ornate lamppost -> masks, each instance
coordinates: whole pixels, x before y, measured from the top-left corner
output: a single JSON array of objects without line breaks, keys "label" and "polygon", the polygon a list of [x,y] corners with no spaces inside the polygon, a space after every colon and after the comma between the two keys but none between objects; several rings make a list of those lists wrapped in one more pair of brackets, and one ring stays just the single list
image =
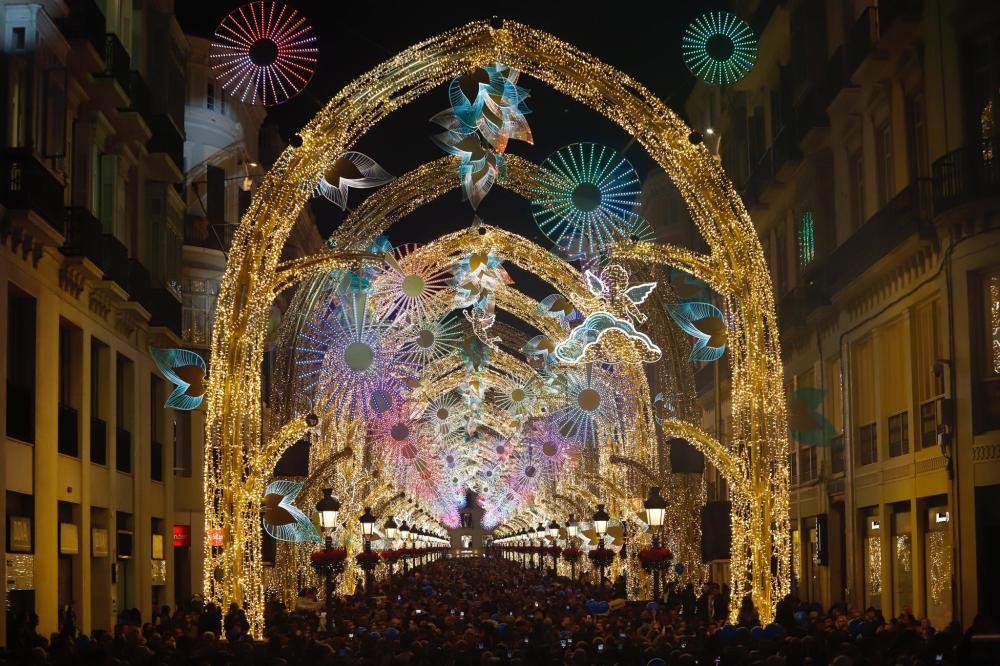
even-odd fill
[{"label": "ornate lamppost", "polygon": [[365,574],[365,587],[366,595],[370,597],[373,583],[373,577],[372,575],[377,564],[378,556],[371,549],[371,542],[374,531],[374,527],[376,519],[372,512],[370,507],[365,507],[364,511],[359,520],[362,530],[364,544],[363,551],[358,557],[359,562]]},{"label": "ornate lamppost", "polygon": [[660,572],[662,565],[662,560],[660,559],[661,537],[665,516],[666,503],[660,493],[660,488],[656,486],[649,487],[648,495],[644,503],[647,524],[653,529],[652,542],[654,553],[650,561],[653,572],[653,598],[655,602],[660,602]]},{"label": "ornate lamppost", "polygon": [[326,614],[326,626],[328,632],[332,625],[333,617],[334,580],[343,568],[343,561],[347,553],[333,547],[333,534],[337,526],[337,518],[341,506],[339,500],[333,496],[333,488],[323,488],[323,496],[317,503],[315,508],[319,516],[320,526],[325,536],[325,547],[321,550],[314,552],[311,559],[314,567],[319,574],[324,576],[324,587]]},{"label": "ornate lamppost", "polygon": [[598,563],[600,575],[600,587],[603,595],[605,576],[605,569],[607,562],[606,550],[604,542],[610,517],[605,508],[605,504],[598,504],[597,509],[592,518],[598,539]]},{"label": "ornate lamppost", "polygon": [[563,553],[563,557],[571,564],[571,579],[576,580],[575,567],[576,563],[580,555],[580,551],[577,547],[575,542],[578,534],[579,527],[574,515],[570,514],[569,518],[566,524],[567,540],[567,547]]},{"label": "ornate lamppost", "polygon": [[404,574],[408,572],[409,565],[408,562],[408,556],[406,550],[408,537],[409,539],[410,529],[408,523],[404,520],[399,527],[399,535],[402,542],[402,548],[403,570]]},{"label": "ornate lamppost", "polygon": [[547,528],[548,535],[552,543],[549,551],[552,557],[552,573],[554,577],[557,573],[557,560],[560,554],[560,550],[557,544],[560,528],[559,524],[553,520],[551,520]]},{"label": "ornate lamppost", "polygon": [[395,542],[398,532],[398,528],[397,524],[391,515],[384,525],[384,532],[389,546],[387,550],[390,556],[387,559],[389,566],[389,570],[390,576],[393,572],[393,567],[398,555],[395,550]]}]

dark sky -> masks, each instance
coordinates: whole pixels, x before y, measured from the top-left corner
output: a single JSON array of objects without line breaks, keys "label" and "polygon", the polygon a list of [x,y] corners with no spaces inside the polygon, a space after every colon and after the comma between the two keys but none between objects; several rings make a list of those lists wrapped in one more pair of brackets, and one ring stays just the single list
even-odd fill
[{"label": "dark sky", "polygon": [[[320,52],[318,69],[305,92],[269,112],[269,120],[277,122],[286,137],[309,121],[325,101],[355,77],[416,42],[472,20],[500,16],[543,29],[631,75],[678,112],[694,80],[681,61],[680,40],[685,26],[702,11],[725,8],[725,0],[670,0],[666,2],[594,3],[541,0],[530,2],[392,2],[369,0],[306,2],[301,0],[288,3],[307,15],[317,33]],[[624,132],[600,116],[532,78],[522,77],[520,83],[531,90],[529,121],[535,138],[534,146],[512,141],[507,150],[538,162],[563,145],[579,141],[597,141],[624,153],[644,178],[653,166],[641,147],[631,146]],[[447,95],[444,85],[374,128],[356,147],[397,176],[443,154],[427,138],[437,130],[427,119],[447,106]],[[422,242],[468,225],[475,213],[456,190],[392,228],[388,234],[394,243]],[[495,187],[478,209],[483,220],[544,241],[533,221],[528,202]],[[244,3],[177,0],[176,11],[184,31],[209,37],[224,14]],[[322,198],[313,203],[321,233],[328,234],[339,222],[343,213]],[[354,190],[349,204],[356,207],[365,194]]]}]

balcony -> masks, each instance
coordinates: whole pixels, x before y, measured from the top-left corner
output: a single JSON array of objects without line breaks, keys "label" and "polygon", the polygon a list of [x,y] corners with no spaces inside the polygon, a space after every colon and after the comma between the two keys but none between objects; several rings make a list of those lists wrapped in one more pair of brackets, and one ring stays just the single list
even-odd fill
[{"label": "balcony", "polygon": [[85,44],[93,49],[93,52],[99,56],[104,53],[106,28],[105,18],[103,13],[94,0],[79,0],[70,4],[70,10],[68,16],[55,20],[67,41]]},{"label": "balcony", "polygon": [[108,32],[104,37],[101,52],[103,56],[103,68],[94,77],[94,85],[88,91],[97,106],[106,110],[123,108],[129,103],[127,94],[129,79],[130,56],[116,35]]},{"label": "balcony", "polygon": [[932,180],[919,178],[883,207],[829,256],[825,264],[829,271],[828,287],[832,295],[857,278],[875,263],[912,236],[928,233],[933,213],[932,196]]},{"label": "balcony", "polygon": [[103,259],[102,248],[102,238],[103,231],[100,221],[95,217],[85,207],[73,206],[65,208],[65,222],[64,231],[65,241],[62,248],[63,255],[69,257],[80,257],[88,259],[100,268]]},{"label": "balcony", "polygon": [[100,238],[101,255],[100,266],[104,272],[104,279],[112,281],[127,292],[129,285],[129,261],[127,248],[114,235],[104,233]]},{"label": "balcony", "polygon": [[34,232],[43,234],[52,243],[61,242],[64,223],[63,184],[46,166],[35,157],[29,148],[10,148],[2,155],[2,165],[3,181],[0,185],[0,200],[8,210],[34,211],[45,224],[45,228],[35,225]]},{"label": "balcony", "polygon": [[107,465],[107,423],[103,420],[96,417],[91,417],[90,444],[90,457],[91,463],[102,465]]},{"label": "balcony", "polygon": [[151,138],[152,134],[148,124],[149,110],[149,92],[144,79],[139,72],[133,70],[124,73],[125,82],[123,86],[126,93],[126,99],[114,115],[114,123],[119,139],[123,141],[135,141],[145,145]]},{"label": "balcony", "polygon": [[164,327],[182,338],[182,303],[170,288],[150,288],[142,304],[151,315],[150,325]]},{"label": "balcony", "polygon": [[183,155],[184,138],[169,116],[165,113],[151,114],[146,119],[152,134],[147,146],[150,156],[150,167],[153,177],[161,182],[175,183],[180,181],[183,177],[184,162]]},{"label": "balcony", "polygon": [[79,416],[76,409],[60,402],[58,406],[58,453],[73,457],[79,457]]},{"label": "balcony", "polygon": [[[848,34],[846,42],[845,59],[847,75],[849,79],[860,69],[869,57],[880,50],[884,52],[885,48],[879,49],[879,45],[895,30],[908,21],[915,26],[921,17],[923,9],[923,0],[879,0],[878,5],[869,7],[861,14]],[[882,61],[888,61],[883,56]]]},{"label": "balcony", "polygon": [[936,160],[932,168],[935,183],[933,197],[935,210],[939,213],[979,199],[1000,196],[1000,138],[993,138],[958,149]]},{"label": "balcony", "polygon": [[850,78],[864,60],[873,50],[879,39],[879,16],[877,7],[872,6],[865,9],[855,22],[847,36],[845,43],[845,64],[847,78]]},{"label": "balcony", "polygon": [[806,140],[810,132],[815,129],[828,127],[830,122],[827,110],[840,91],[848,85],[849,81],[845,73],[844,54],[846,48],[842,45],[832,55],[822,70],[818,72],[805,93],[794,107],[794,115],[796,123],[795,144],[801,143]]},{"label": "balcony", "polygon": [[829,304],[829,294],[825,272],[822,265],[815,263],[803,269],[797,285],[780,299],[777,310],[781,330],[783,334],[788,334],[798,329],[805,324],[807,316],[812,312]]},{"label": "balcony", "polygon": [[793,133],[789,127],[782,127],[774,137],[771,145],[758,162],[751,174],[743,191],[743,196],[748,207],[758,203],[766,203],[766,193],[770,187],[780,182],[789,175],[785,168],[797,163],[800,157],[800,152]]},{"label": "balcony", "polygon": [[150,276],[149,272],[143,264],[135,258],[130,258],[128,264],[128,285],[127,290],[129,294],[130,300],[143,303],[147,298],[150,287]]}]

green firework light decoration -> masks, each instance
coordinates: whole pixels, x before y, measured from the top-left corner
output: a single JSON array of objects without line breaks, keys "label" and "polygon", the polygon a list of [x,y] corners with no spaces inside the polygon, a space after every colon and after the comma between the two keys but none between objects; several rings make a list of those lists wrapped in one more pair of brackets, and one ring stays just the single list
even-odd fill
[{"label": "green firework light decoration", "polygon": [[744,77],[755,65],[757,50],[757,39],[749,25],[738,16],[725,12],[709,12],[700,16],[689,25],[682,38],[682,53],[685,63],[693,74],[709,84],[730,85]]},{"label": "green firework light decoration", "polygon": [[594,143],[576,143],[558,149],[540,165],[533,189],[532,209],[538,227],[570,259],[595,255],[626,238],[637,224],[641,185],[635,169],[613,149]]}]

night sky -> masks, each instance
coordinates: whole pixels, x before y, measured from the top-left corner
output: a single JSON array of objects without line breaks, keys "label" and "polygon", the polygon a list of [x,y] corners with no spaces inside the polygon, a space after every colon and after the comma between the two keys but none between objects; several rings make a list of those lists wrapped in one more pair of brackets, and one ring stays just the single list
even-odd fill
[{"label": "night sky", "polygon": [[[285,104],[269,110],[268,122],[276,122],[286,138],[307,123],[328,99],[351,80],[414,43],[469,21],[496,17],[512,19],[545,30],[631,75],[679,113],[694,80],[680,58],[681,33],[690,21],[705,10],[725,8],[722,0],[690,0],[668,3],[671,20],[662,20],[666,8],[661,3],[623,3],[619,12],[614,3],[597,4],[556,1],[472,3],[400,3],[375,1],[352,2],[289,2],[308,17],[317,33],[320,51],[318,69],[305,91]],[[623,153],[645,180],[654,166],[648,156],[617,126],[539,81],[523,75],[519,83],[531,90],[529,120],[536,144],[513,141],[507,151],[540,162],[560,146],[580,141],[597,141]],[[446,87],[442,86],[376,126],[355,148],[375,158],[388,172],[399,175],[443,155],[428,139],[440,129],[427,119],[448,106]],[[392,243],[423,242],[470,224],[475,213],[457,189],[388,230]],[[495,187],[476,211],[483,221],[515,231],[550,246],[535,226],[527,200]],[[226,13],[244,3],[177,1],[176,12],[184,32],[209,37]],[[326,235],[339,224],[343,214],[337,207],[321,198],[312,202],[321,234]],[[534,291],[530,277],[511,271],[520,288]],[[350,206],[358,205],[366,193],[355,189],[350,196]]]}]

